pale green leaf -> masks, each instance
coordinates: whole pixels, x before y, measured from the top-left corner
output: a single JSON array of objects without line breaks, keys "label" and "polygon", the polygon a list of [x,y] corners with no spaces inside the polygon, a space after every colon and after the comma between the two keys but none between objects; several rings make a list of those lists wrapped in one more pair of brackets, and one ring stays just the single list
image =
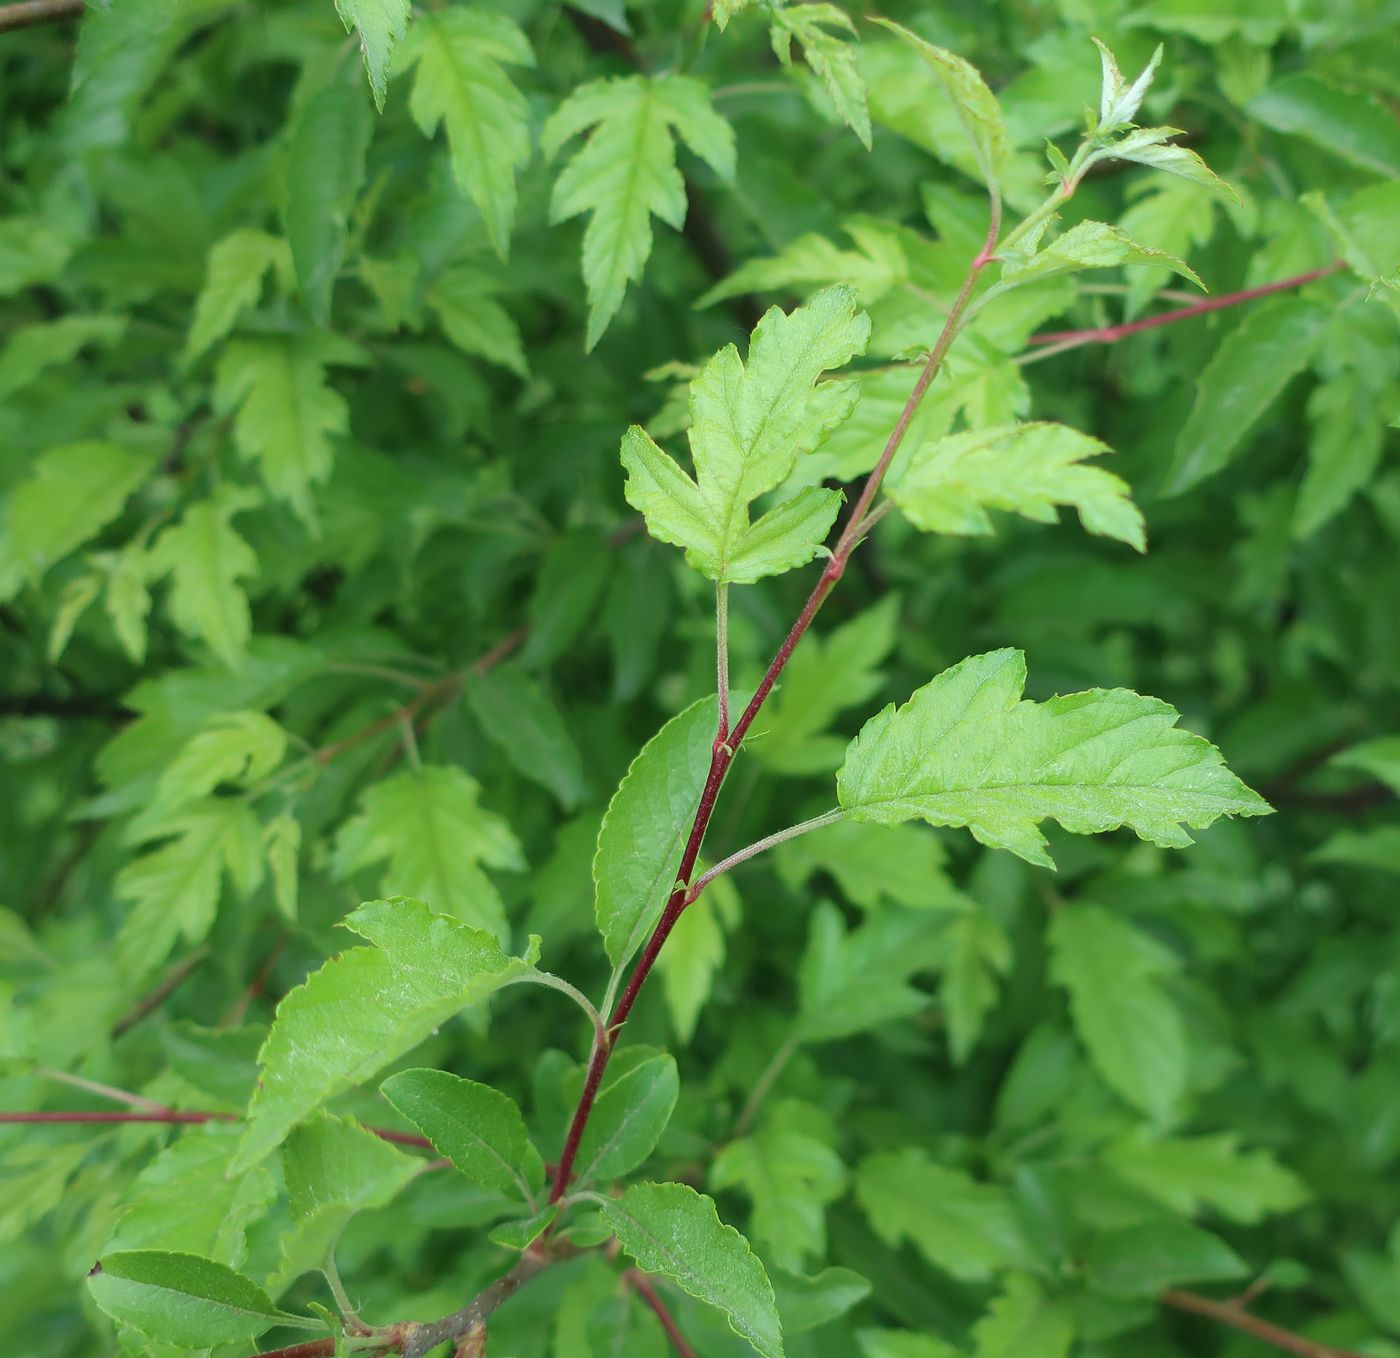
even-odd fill
[{"label": "pale green leaf", "polygon": [[845,1168],[834,1148],[837,1133],[821,1108],[791,1099],[769,1104],[758,1130],[723,1147],[711,1166],[709,1183],[714,1189],[741,1187],[752,1203],[752,1234],[771,1260],[783,1268],[798,1272],[809,1259],[826,1257],[825,1208],[845,1191]]},{"label": "pale green leaf", "polygon": [[717,28],[722,32],[733,17],[747,9],[753,4],[756,0],[714,0],[712,11],[713,18]]},{"label": "pale green leaf", "polygon": [[603,1084],[579,1146],[574,1178],[581,1184],[610,1181],[630,1172],[646,1161],[668,1123],[679,1093],[679,1078],[675,1058],[662,1053],[639,1062]]},{"label": "pale green leaf", "polygon": [[711,882],[702,896],[681,914],[658,957],[656,964],[673,1031],[678,1042],[685,1044],[693,1037],[700,1014],[713,989],[713,984],[723,965],[726,954],[725,930],[737,924],[740,912],[739,900],[730,878],[724,876]]},{"label": "pale green leaf", "polygon": [[974,66],[959,56],[922,38],[898,24],[882,18],[875,18],[875,22],[895,34],[918,53],[944,88],[957,113],[958,118],[971,144],[984,182],[994,191],[998,184],[1000,168],[1007,154],[1006,130],[1002,112],[996,98]]},{"label": "pale green leaf", "polygon": [[111,620],[119,641],[129,657],[138,665],[144,662],[147,640],[147,618],[153,601],[147,586],[152,562],[144,541],[138,537],[104,560],[108,575],[104,607]]},{"label": "pale green leaf", "polygon": [[858,1334],[862,1358],[963,1358],[962,1354],[944,1341],[925,1334],[887,1329],[861,1329]]},{"label": "pale green leaf", "polygon": [[209,251],[204,287],[197,298],[184,354],[187,362],[199,356],[218,340],[229,334],[245,309],[256,303],[262,292],[266,274],[273,268],[285,276],[290,270],[291,255],[286,242],[263,231],[251,228],[239,228],[217,242]]},{"label": "pale green leaf", "polygon": [[1074,505],[1086,531],[1122,540],[1142,552],[1146,549],[1143,517],[1131,500],[1129,487],[1121,478],[1099,467],[1082,465],[1086,459],[1110,451],[1101,441],[1063,425],[1038,422],[988,428],[948,435],[918,450],[888,493],[914,525],[927,531],[984,535],[994,531],[988,508],[1013,512],[1042,523],[1058,522],[1055,505]]},{"label": "pale green leaf", "polygon": [[295,922],[298,914],[299,883],[299,863],[302,835],[300,822],[289,812],[276,817],[265,826],[263,840],[271,875],[276,905],[283,918],[290,922]]},{"label": "pale green leaf", "polygon": [[232,711],[214,715],[183,746],[162,774],[148,813],[160,814],[206,797],[224,783],[251,784],[267,776],[281,763],[287,744],[286,732],[272,719],[259,711]]},{"label": "pale green leaf", "polygon": [[31,1228],[59,1204],[69,1183],[89,1153],[89,1147],[82,1142],[59,1144],[35,1141],[7,1147],[0,1169],[0,1242],[7,1244],[31,1234]]},{"label": "pale green leaf", "polygon": [[234,1164],[234,1171],[256,1164],[280,1144],[293,1127],[334,1095],[366,1080],[407,1052],[455,1014],[480,1002],[533,966],[534,956],[512,957],[503,952],[492,935],[430,911],[422,902],[400,899],[363,904],[345,920],[346,926],[376,946],[351,948],[326,963],[280,1002],[271,1032],[260,1053],[261,1080],[249,1108],[247,1127]]},{"label": "pale green leaf", "polygon": [[947,1026],[950,1053],[956,1065],[964,1063],[972,1052],[980,1035],[987,1015],[996,1003],[998,991],[996,978],[1009,970],[1012,958],[1011,943],[1004,929],[980,909],[974,906],[961,912],[948,925],[942,937],[940,997]]},{"label": "pale green leaf", "polygon": [[412,1068],[392,1076],[380,1087],[386,1098],[428,1138],[439,1153],[449,1158],[457,1170],[474,1182],[488,1188],[507,1189],[519,1185],[530,1142],[520,1110],[511,1098],[492,1087],[437,1070]]},{"label": "pale green leaf", "polygon": [[674,887],[684,846],[710,765],[716,722],[716,700],[703,698],[673,718],[640,750],[611,801],[600,828],[592,872],[596,889],[595,916],[609,959],[619,969],[639,948],[654,925]]},{"label": "pale green leaf", "polygon": [[801,493],[751,525],[748,508],[755,499],[778,486],[792,472],[800,453],[812,451],[850,413],[858,393],[853,381],[819,382],[821,375],[863,352],[869,333],[869,318],[857,311],[853,292],[844,286],[820,291],[809,304],[786,314],[773,307],[752,333],[747,364],[731,344],[714,356],[691,384],[689,441],[696,475],[694,481],[636,425],[623,439],[622,460],[629,474],[625,490],[629,502],[645,515],[651,536],[686,548],[687,561],[713,580],[747,583],[812,559],[836,512],[837,496],[824,490]]},{"label": "pale green leaf", "polygon": [[652,215],[679,231],[684,224],[687,204],[684,180],[676,163],[677,135],[725,181],[734,177],[735,142],[729,123],[712,109],[708,87],[691,77],[669,74],[655,77],[633,75],[594,81],[575,89],[544,125],[540,143],[551,158],[567,141],[592,127],[594,132],[558,175],[551,202],[551,221],[558,223],[591,211],[583,245],[583,274],[590,304],[586,348],[592,350],[618,309],[628,286],[640,278],[652,247]]},{"label": "pale green leaf", "polygon": [[282,1147],[282,1165],[293,1228],[280,1236],[280,1261],[271,1285],[279,1290],[305,1272],[319,1267],[330,1254],[345,1226],[356,1213],[388,1205],[425,1166],[422,1160],[409,1155],[349,1119],[334,1117],[323,1111],[291,1132]]},{"label": "pale green leaf", "polygon": [[1106,154],[1111,158],[1143,164],[1202,186],[1238,205],[1242,202],[1238,193],[1215,173],[1197,153],[1185,147],[1168,143],[1167,138],[1179,134],[1176,128],[1150,128],[1136,130],[1106,147]]},{"label": "pale green leaf", "polygon": [[865,80],[860,71],[854,44],[826,30],[831,28],[843,30],[854,37],[857,33],[854,21],[842,10],[831,3],[808,3],[773,7],[772,12],[771,42],[776,55],[785,66],[790,64],[791,42],[796,39],[811,70],[820,80],[842,122],[853,130],[867,150],[871,149],[872,137]]},{"label": "pale green leaf", "polygon": [[567,812],[579,805],[587,793],[583,762],[558,706],[533,679],[515,666],[502,666],[483,674],[470,676],[466,686],[466,699],[488,739],[498,745],[519,772],[549,790]]},{"label": "pale green leaf", "polygon": [[1100,53],[1102,76],[1100,106],[1097,133],[1102,134],[1133,122],[1160,65],[1164,50],[1159,43],[1148,64],[1131,86],[1124,80],[1115,57],[1110,48],[1096,37],[1091,37]]},{"label": "pale green leaf", "polygon": [[56,665],[66,649],[76,627],[82,616],[102,591],[103,578],[100,574],[88,573],[72,579],[65,585],[53,617],[45,650],[49,665]]},{"label": "pale green leaf", "polygon": [[523,31],[505,16],[459,5],[448,9],[424,12],[416,21],[402,49],[403,64],[417,66],[409,107],[411,114],[424,135],[431,136],[440,124],[445,127],[455,178],[480,211],[489,240],[501,258],[506,256],[517,203],[516,173],[530,158],[529,105],[508,74],[508,66],[533,66],[535,56]]},{"label": "pale green leaf", "polygon": [[992,1302],[986,1315],[973,1328],[974,1358],[1068,1358],[1075,1337],[1073,1318],[1067,1302],[1048,1299],[1038,1283],[1028,1274],[1013,1274],[1008,1277],[1003,1293]]},{"label": "pale green leaf", "polygon": [[855,1194],[877,1235],[892,1246],[908,1238],[930,1263],[964,1281],[981,1282],[1020,1262],[1026,1251],[1009,1194],[1000,1187],[978,1182],[964,1172],[934,1163],[924,1152],[911,1147],[899,1151],[878,1153],[863,1160],[856,1173]]},{"label": "pale green leaf", "polygon": [[382,112],[384,107],[392,52],[396,44],[404,38],[412,10],[411,0],[336,0],[336,8],[347,31],[356,30],[359,35],[361,50],[376,106]]},{"label": "pale green leaf", "polygon": [[503,903],[482,867],[511,870],[524,867],[520,845],[505,819],[479,805],[480,785],[457,767],[429,765],[392,776],[368,787],[361,796],[361,813],[345,824],[337,836],[334,861],[335,873],[342,877],[376,863],[385,863],[381,879],[384,891],[425,900],[433,910],[504,937],[506,925]]},{"label": "pale green leaf", "polygon": [[1160,982],[1179,966],[1175,955],[1136,926],[1101,907],[1082,905],[1058,910],[1050,921],[1051,977],[1068,991],[1075,1029],[1103,1079],[1129,1102],[1160,1121],[1168,1119],[1184,1092],[1188,1070],[1186,1031],[1180,1013]]},{"label": "pale green leaf", "polygon": [[189,1348],[205,1348],[216,1344],[245,1342],[284,1320],[265,1292],[252,1281],[224,1265],[189,1254],[139,1249],[105,1255],[88,1278],[88,1286],[96,1305],[114,1319],[161,1340]]},{"label": "pale green leaf", "polygon": [[1129,26],[1147,26],[1160,31],[1185,33],[1212,47],[1236,33],[1255,45],[1272,46],[1290,23],[1291,10],[1273,0],[1230,0],[1222,5],[1221,0],[1149,0],[1124,13],[1124,22]]},{"label": "pale green leaf", "polygon": [[1095,221],[1085,221],[1075,225],[1043,246],[1039,246],[1039,233],[1034,233],[1025,246],[1006,253],[1002,271],[1002,285],[1022,285],[1088,269],[1109,268],[1131,265],[1152,265],[1167,268],[1204,289],[1204,284],[1188,265],[1168,253],[1140,244],[1119,227]]},{"label": "pale green leaf", "polygon": [[1023,653],[1006,649],[965,659],[918,690],[902,708],[888,707],[867,722],[850,746],[837,783],[841,803],[855,818],[892,824],[919,816],[935,825],[965,826],[981,844],[1007,849],[1040,866],[1054,866],[1037,823],[1049,817],[1073,833],[1088,834],[1128,825],[1142,838],[1166,847],[1183,847],[1192,842],[1184,827],[1203,829],[1223,815],[1260,815],[1271,808],[1227,770],[1219,752],[1204,739],[1177,728],[1178,713],[1166,703],[1124,690],[1092,690],[1037,703],[1021,699],[1026,675]]},{"label": "pale green leaf", "polygon": [[628,1188],[621,1198],[607,1200],[599,1209],[624,1249],[643,1270],[672,1279],[684,1292],[724,1312],[733,1330],[752,1345],[763,1358],[783,1358],[783,1346],[780,1322],[772,1288],[763,1267],[740,1232],[720,1222],[712,1199],[681,1183],[639,1183]]},{"label": "pale green leaf", "polygon": [[434,284],[425,297],[428,307],[434,311],[448,339],[465,353],[485,359],[523,377],[529,373],[519,331],[508,311],[493,296],[495,286],[492,280],[477,269],[463,266],[448,270]]},{"label": "pale green leaf", "polygon": [[1332,315],[1331,309],[1300,298],[1284,298],[1252,310],[1242,324],[1227,335],[1196,383],[1196,401],[1176,440],[1175,455],[1165,488],[1170,495],[1186,490],[1227,467],[1255,424],[1268,412],[1290,381],[1307,367],[1322,340]]},{"label": "pale green leaf", "polygon": [[1332,766],[1359,770],[1379,779],[1400,796],[1400,734],[1376,738],[1353,746],[1331,757]]}]

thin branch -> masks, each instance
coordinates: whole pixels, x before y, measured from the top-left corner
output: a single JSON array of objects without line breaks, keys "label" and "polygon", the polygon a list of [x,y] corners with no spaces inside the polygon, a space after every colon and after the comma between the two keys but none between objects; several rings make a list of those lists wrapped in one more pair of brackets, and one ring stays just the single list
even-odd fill
[{"label": "thin branch", "polygon": [[1161,1294],[1159,1299],[1163,1305],[1210,1319],[1234,1328],[1276,1348],[1302,1358],[1366,1358],[1360,1353],[1311,1340],[1251,1315],[1236,1302],[1221,1302],[1182,1290],[1168,1289]]},{"label": "thin branch", "polygon": [[800,1045],[797,1037],[789,1037],[782,1045],[757,1079],[735,1123],[732,1135],[733,1140],[742,1137],[752,1123],[759,1109],[779,1076]]},{"label": "thin branch", "polygon": [[0,32],[28,27],[50,22],[60,22],[78,17],[86,7],[84,0],[21,0],[17,3],[0,6]]},{"label": "thin branch", "polygon": [[35,1072],[39,1076],[121,1103],[136,1110],[154,1114],[167,1114],[173,1111],[167,1106],[133,1093],[68,1072],[40,1066]]},{"label": "thin branch", "polygon": [[689,891],[687,904],[693,903],[710,882],[742,863],[780,844],[796,838],[811,831],[837,822],[844,817],[844,810],[838,808],[770,835],[745,847],[721,861],[698,878]]},{"label": "thin branch", "polygon": [[188,955],[171,966],[159,983],[115,1022],[111,1034],[114,1040],[123,1036],[162,1004],[195,971],[209,954],[208,944],[202,944]]},{"label": "thin branch", "polygon": [[680,1330],[676,1321],[652,1282],[646,1275],[635,1269],[629,1269],[623,1276],[626,1283],[634,1289],[655,1314],[679,1358],[696,1358],[695,1350],[691,1347]]},{"label": "thin branch", "polygon": [[1336,260],[1326,266],[1298,275],[1271,283],[1211,298],[1151,317],[1111,326],[1077,330],[1047,332],[1030,337],[1029,344],[1033,346],[1055,346],[1055,352],[1088,344],[1110,344],[1139,333],[1242,304],[1283,291],[1292,290],[1337,272],[1343,267],[1343,261]]}]

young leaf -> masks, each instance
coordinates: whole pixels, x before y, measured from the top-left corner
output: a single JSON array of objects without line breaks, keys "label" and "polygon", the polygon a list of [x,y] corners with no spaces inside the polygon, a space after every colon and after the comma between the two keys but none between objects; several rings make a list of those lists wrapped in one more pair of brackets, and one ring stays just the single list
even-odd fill
[{"label": "young leaf", "polygon": [[288,1323],[264,1291],[252,1281],[224,1265],[189,1254],[143,1250],[106,1254],[87,1280],[95,1304],[114,1319],[156,1339],[188,1348],[206,1348],[215,1344],[247,1342],[275,1324]]},{"label": "young leaf", "polygon": [[535,56],[523,31],[505,16],[457,5],[445,10],[424,12],[414,24],[402,50],[404,66],[418,66],[409,104],[411,114],[425,136],[432,136],[440,124],[445,126],[455,178],[480,211],[488,237],[499,256],[506,257],[517,203],[516,172],[530,157],[529,105],[507,75],[507,66],[533,66]]},{"label": "young leaf", "polygon": [[266,273],[273,269],[284,275],[290,272],[291,256],[286,242],[265,232],[249,228],[239,228],[223,238],[210,249],[204,286],[197,299],[184,354],[187,363],[204,353],[212,344],[228,335],[244,310],[255,303],[261,294]]},{"label": "young leaf", "polygon": [[1136,130],[1105,148],[1105,155],[1111,158],[1143,164],[1200,185],[1239,205],[1242,201],[1236,191],[1216,174],[1198,154],[1188,148],[1168,143],[1168,138],[1180,134],[1179,129],[1164,127]]},{"label": "young leaf", "polygon": [[1159,43],[1148,64],[1131,86],[1127,86],[1111,49],[1096,37],[1091,37],[1101,56],[1102,80],[1099,119],[1096,134],[1100,136],[1133,122],[1160,65],[1165,49]]},{"label": "young leaf", "polygon": [[457,1169],[470,1180],[488,1188],[509,1189],[519,1184],[529,1145],[525,1123],[514,1100],[492,1087],[437,1070],[415,1069],[400,1072],[384,1082],[380,1092],[429,1139],[439,1153],[449,1158]]},{"label": "young leaf", "polygon": [[1177,438],[1174,461],[1164,489],[1169,495],[1185,491],[1226,467],[1250,430],[1273,405],[1288,383],[1308,365],[1324,334],[1332,311],[1316,303],[1299,298],[1284,298],[1252,310],[1244,322],[1226,337],[1197,382],[1195,403]]},{"label": "young leaf", "polygon": [[1063,425],[1036,422],[1001,426],[949,435],[917,451],[889,495],[915,526],[928,531],[983,535],[993,531],[987,508],[1011,511],[1041,523],[1057,523],[1056,504],[1074,505],[1086,531],[1122,540],[1140,551],[1146,550],[1143,517],[1131,500],[1128,484],[1102,468],[1083,465],[1084,460],[1111,450],[1098,440]]},{"label": "young leaf", "polygon": [[763,1267],[740,1232],[720,1222],[712,1199],[681,1183],[639,1183],[628,1188],[621,1198],[607,1200],[599,1210],[623,1247],[643,1270],[670,1278],[686,1293],[724,1312],[734,1332],[748,1341],[763,1358],[784,1358],[781,1326],[772,1287]]},{"label": "young leaf", "polygon": [[633,1170],[647,1159],[670,1119],[679,1091],[679,1078],[675,1058],[662,1054],[640,1062],[602,1087],[579,1147],[575,1177],[580,1184],[613,1180]]},{"label": "young leaf", "polygon": [[307,1271],[318,1268],[334,1248],[345,1226],[357,1212],[388,1205],[423,1167],[423,1161],[409,1155],[350,1120],[331,1116],[323,1111],[291,1133],[282,1148],[283,1171],[294,1228],[281,1237],[281,1259],[272,1285],[280,1289]]},{"label": "young leaf", "polygon": [[272,495],[290,504],[306,524],[316,520],[311,489],[329,477],[333,463],[333,437],[348,431],[348,408],[343,398],[327,383],[326,369],[329,364],[359,362],[358,350],[334,336],[310,333],[234,341],[226,346],[219,363],[214,394],[215,408],[222,414],[234,414],[234,442],[245,461],[255,464]]},{"label": "young leaf", "polygon": [[739,898],[729,877],[725,876],[711,882],[701,898],[686,909],[677,921],[656,964],[673,1031],[678,1042],[685,1044],[693,1037],[700,1013],[711,994],[715,978],[722,968],[726,953],[726,928],[734,929],[740,916]]},{"label": "young leaf", "polygon": [[336,1094],[366,1080],[411,1049],[453,1015],[484,1000],[534,964],[534,949],[525,957],[507,956],[491,935],[432,912],[419,901],[401,899],[367,902],[347,917],[344,925],[376,946],[352,948],[328,962],[280,1001],[272,1029],[259,1055],[262,1079],[249,1107],[247,1127],[232,1168],[235,1172],[261,1162],[296,1124]]},{"label": "young leaf", "polygon": [[593,870],[596,892],[595,915],[609,959],[615,969],[625,964],[649,934],[673,889],[686,838],[710,765],[716,722],[716,700],[709,698],[698,701],[673,718],[641,749],[612,799],[599,831]]},{"label": "young leaf", "polygon": [[1013,284],[1017,286],[1094,268],[1112,268],[1129,265],[1154,265],[1169,269],[1205,290],[1205,285],[1188,265],[1168,253],[1142,245],[1120,228],[1100,222],[1086,221],[1075,225],[1042,248],[1032,249],[1038,239],[1004,256],[1000,286]]},{"label": "young leaf", "polygon": [[336,8],[347,31],[358,30],[363,58],[376,106],[381,113],[384,109],[391,56],[395,46],[405,35],[411,13],[411,0],[336,0]]},{"label": "young leaf", "polygon": [[946,91],[971,145],[984,182],[993,192],[997,189],[1000,168],[1007,151],[1006,129],[1001,109],[996,98],[975,68],[963,58],[929,42],[893,21],[876,17],[875,22],[896,35],[918,53]]},{"label": "young leaf", "polygon": [[1026,1251],[1009,1196],[1004,1189],[975,1181],[966,1174],[934,1163],[924,1152],[911,1147],[899,1151],[878,1153],[862,1161],[856,1173],[855,1194],[877,1235],[893,1246],[908,1238],[931,1264],[964,1281],[980,1282],[1021,1261]]},{"label": "young leaf", "polygon": [[466,699],[487,737],[500,747],[517,770],[550,791],[566,811],[574,809],[587,794],[582,759],[556,704],[533,679],[514,666],[502,666],[488,673],[471,676],[466,685]]},{"label": "young leaf", "polygon": [[372,864],[386,862],[382,877],[385,890],[425,900],[433,910],[504,937],[506,926],[504,907],[497,891],[481,868],[518,869],[524,865],[521,848],[507,821],[479,805],[480,785],[460,768],[430,765],[391,776],[368,787],[360,798],[361,813],[342,827],[336,841],[334,869],[341,878]]},{"label": "young leaf", "polygon": [[842,121],[854,131],[868,151],[872,146],[872,132],[867,105],[867,88],[859,67],[855,45],[825,30],[829,28],[842,29],[853,36],[857,35],[856,25],[844,11],[829,3],[806,3],[772,8],[770,36],[774,52],[785,67],[791,65],[791,45],[794,37],[801,46],[808,65],[821,82]]},{"label": "young leaf", "polygon": [[593,81],[575,89],[544,125],[540,140],[546,156],[554,157],[565,143],[592,126],[594,132],[557,177],[551,202],[551,222],[559,223],[586,212],[593,213],[584,236],[582,268],[590,303],[586,347],[591,351],[618,310],[628,285],[639,279],[652,248],[652,215],[679,231],[684,224],[687,204],[684,180],[676,164],[676,135],[726,182],[734,176],[735,150],[732,128],[711,106],[708,87],[691,77],[669,74],[656,77],[636,75]]},{"label": "young leaf", "polygon": [[732,344],[714,356],[691,385],[689,438],[695,470],[694,480],[637,425],[622,440],[622,461],[629,474],[624,491],[630,504],[645,515],[651,536],[684,547],[690,564],[715,581],[746,583],[803,564],[816,554],[837,512],[839,495],[810,487],[750,524],[748,507],[757,497],[777,487],[790,474],[800,453],[813,450],[850,412],[858,395],[853,381],[817,382],[825,371],[840,367],[863,351],[869,335],[869,318],[858,312],[850,288],[828,288],[790,314],[771,308],[753,331],[746,365]]},{"label": "young leaf", "polygon": [[1115,914],[1095,906],[1081,905],[1056,911],[1050,922],[1051,977],[1068,990],[1075,1028],[1100,1074],[1125,1099],[1161,1122],[1169,1116],[1184,1092],[1187,1074],[1187,1037],[1180,1013],[1159,982],[1178,967],[1177,958],[1161,944]]},{"label": "young leaf", "polygon": [[845,1168],[833,1147],[836,1132],[821,1109],[800,1101],[786,1100],[769,1106],[759,1130],[724,1147],[711,1165],[710,1184],[717,1189],[741,1187],[753,1203],[753,1234],[772,1261],[784,1268],[798,1272],[809,1259],[826,1256],[825,1208],[845,1191]]},{"label": "young leaf", "polygon": [[1037,703],[1021,699],[1026,677],[1024,654],[1006,649],[965,659],[917,691],[903,707],[890,706],[866,723],[850,746],[837,782],[840,802],[855,819],[891,824],[919,816],[935,825],[964,825],[980,843],[1009,850],[1032,863],[1053,868],[1038,822],[1050,817],[1072,833],[1089,834],[1128,825],[1142,838],[1167,847],[1183,847],[1192,842],[1184,827],[1203,829],[1223,815],[1261,815],[1271,808],[1227,770],[1218,751],[1202,738],[1176,728],[1178,714],[1168,704],[1124,690],[1093,690]]}]

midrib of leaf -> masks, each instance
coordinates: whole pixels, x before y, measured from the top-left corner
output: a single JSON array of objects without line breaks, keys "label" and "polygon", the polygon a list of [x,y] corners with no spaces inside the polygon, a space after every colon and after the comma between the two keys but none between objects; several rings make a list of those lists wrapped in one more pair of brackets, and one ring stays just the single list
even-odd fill
[{"label": "midrib of leaf", "polygon": [[[628,162],[624,196],[625,218],[633,218],[638,195],[636,189],[643,161],[643,151],[649,132],[647,113],[653,100],[653,91],[649,80],[644,78],[638,106],[639,115],[634,120],[633,152]],[[609,275],[610,291],[619,287],[616,271],[622,258],[622,250],[614,250]],[[643,203],[641,207],[641,226],[647,230],[651,211],[649,204]],[[662,136],[672,136],[669,123],[662,119]],[[625,291],[627,280],[625,276],[620,280],[620,285]]]}]

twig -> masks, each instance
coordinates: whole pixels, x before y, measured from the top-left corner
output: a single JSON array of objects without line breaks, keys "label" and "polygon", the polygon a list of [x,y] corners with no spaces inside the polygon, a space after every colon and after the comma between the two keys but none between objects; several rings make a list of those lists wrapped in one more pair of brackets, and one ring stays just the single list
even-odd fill
[{"label": "twig", "polygon": [[63,21],[77,17],[87,8],[83,0],[20,0],[20,2],[0,6],[0,31],[19,29],[45,23]]},{"label": "twig", "polygon": [[205,943],[171,966],[160,982],[146,995],[141,998],[114,1023],[111,1034],[114,1040],[127,1033],[161,1005],[198,967],[208,955],[209,947]]},{"label": "twig", "polygon": [[1362,1354],[1311,1340],[1251,1315],[1237,1303],[1221,1302],[1182,1290],[1168,1289],[1161,1294],[1159,1299],[1163,1305],[1208,1318],[1234,1328],[1274,1347],[1302,1358],[1366,1358]]},{"label": "twig", "polygon": [[732,1134],[733,1140],[742,1137],[752,1123],[762,1103],[788,1062],[798,1049],[799,1043],[795,1037],[789,1037],[780,1047],[758,1078],[736,1120]]},{"label": "twig", "polygon": [[655,1314],[679,1358],[696,1358],[695,1350],[691,1347],[681,1332],[675,1319],[649,1278],[638,1270],[630,1269],[623,1275],[626,1283],[632,1287]]},{"label": "twig", "polygon": [[167,1106],[133,1093],[68,1072],[40,1066],[35,1072],[39,1076],[121,1103],[136,1110],[154,1114],[167,1114],[173,1111]]}]

